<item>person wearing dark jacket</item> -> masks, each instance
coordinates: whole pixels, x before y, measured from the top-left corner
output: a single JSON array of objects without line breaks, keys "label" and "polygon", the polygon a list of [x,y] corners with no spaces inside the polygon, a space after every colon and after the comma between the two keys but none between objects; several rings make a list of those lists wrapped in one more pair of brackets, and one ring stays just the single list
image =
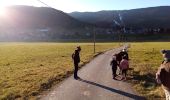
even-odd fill
[{"label": "person wearing dark jacket", "polygon": [[156,79],[159,84],[162,84],[162,87],[165,93],[166,99],[166,100],[170,100],[170,50],[163,50],[161,51],[163,56],[164,60],[160,66],[156,74]]},{"label": "person wearing dark jacket", "polygon": [[126,60],[129,60],[129,57],[127,52],[126,49],[121,50],[117,55],[116,53],[116,59],[118,62],[119,65],[121,61],[124,56]]},{"label": "person wearing dark jacket", "polygon": [[78,70],[78,65],[80,62],[80,55],[79,54],[81,50],[81,47],[79,45],[73,54],[72,53],[72,58],[74,62],[74,79],[78,79],[79,78],[77,74]]},{"label": "person wearing dark jacket", "polygon": [[120,53],[120,54],[123,58],[124,56],[126,60],[129,60],[129,57],[127,52],[126,49],[123,49]]},{"label": "person wearing dark jacket", "polygon": [[122,59],[122,55],[123,56],[121,52],[117,54],[116,55],[116,59],[118,63],[118,65],[119,65]]},{"label": "person wearing dark jacket", "polygon": [[114,55],[110,64],[112,67],[112,71],[113,79],[116,79],[117,73],[116,75],[117,67],[118,64],[115,56]]}]

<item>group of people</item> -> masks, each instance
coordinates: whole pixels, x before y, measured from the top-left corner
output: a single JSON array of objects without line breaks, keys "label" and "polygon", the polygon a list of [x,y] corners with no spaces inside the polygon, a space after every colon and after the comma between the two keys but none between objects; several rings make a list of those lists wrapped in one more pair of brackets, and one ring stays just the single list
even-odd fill
[{"label": "group of people", "polygon": [[121,74],[121,80],[126,80],[127,78],[127,71],[129,67],[129,61],[128,63],[129,58],[128,54],[126,50],[127,49],[123,49],[122,51],[117,54],[114,54],[112,60],[110,64],[112,67],[112,71],[113,79],[116,79],[116,76],[118,76],[117,74],[117,70],[119,67],[119,74]]},{"label": "group of people", "polygon": [[[117,69],[118,67],[119,69],[119,74],[123,75],[122,76],[121,80],[122,79],[125,79],[126,81],[127,71],[129,67],[128,59],[129,60],[128,54],[126,50],[127,49],[123,49],[122,51],[117,54],[114,55],[112,60],[110,64],[112,67],[112,71],[113,79],[116,79],[117,73],[116,75]],[[79,54],[81,50],[81,48],[82,47],[78,46],[72,55],[72,58],[74,62],[74,79],[79,79],[78,74],[77,76],[78,69],[78,65],[80,62],[80,56]]]},{"label": "group of people", "polygon": [[[165,90],[166,100],[170,100],[170,50],[162,50],[161,52],[162,54],[164,59],[158,70],[156,74],[156,79],[159,84],[163,84],[162,85],[164,92]],[[121,80],[125,80],[127,79],[126,75],[127,77],[127,71],[129,67],[129,61],[128,63],[129,58],[128,54],[126,50],[127,49],[123,49],[122,51],[117,54],[114,54],[110,64],[112,67],[112,71],[113,79],[116,79],[117,74],[117,70],[119,67],[119,74],[121,74]],[[72,55],[72,59],[74,60],[74,68],[75,66],[74,73],[74,77],[75,79],[79,79],[79,78],[77,74],[78,70],[78,65],[80,62],[80,58],[79,54],[81,50],[81,48],[82,47],[78,46],[75,51]]]}]

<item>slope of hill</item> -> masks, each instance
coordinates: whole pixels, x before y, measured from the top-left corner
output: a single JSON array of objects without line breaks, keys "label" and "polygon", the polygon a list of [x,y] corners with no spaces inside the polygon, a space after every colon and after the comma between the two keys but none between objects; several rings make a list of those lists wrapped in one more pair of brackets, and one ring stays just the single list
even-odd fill
[{"label": "slope of hill", "polygon": [[[4,18],[4,24],[10,23],[11,26],[15,26],[17,29],[17,27],[22,28],[20,27],[29,28],[43,28],[50,27],[54,28],[59,27],[68,27],[66,28],[72,27],[83,26],[83,23],[69,16],[65,13],[61,11],[51,8],[44,7],[40,7],[24,6],[10,6],[12,7],[8,7],[6,11],[7,12],[7,16],[8,17]],[[8,24],[7,26],[9,26]]]},{"label": "slope of hill", "polygon": [[[167,33],[170,32],[170,14],[167,12],[170,12],[170,7],[168,6],[137,9],[116,11],[110,11],[88,12],[83,12],[85,13],[75,12],[69,14],[69,15],[61,11],[51,8],[43,7],[21,6],[11,6],[6,9],[6,17],[0,15],[0,41],[50,41],[67,40],[74,40],[78,41],[84,39],[89,41],[93,40],[94,24],[96,25],[95,30],[97,40],[98,39],[102,39],[102,41],[114,40],[118,40],[118,34],[122,32],[122,26],[126,26],[127,33],[154,33],[153,29],[150,28],[155,28],[160,29],[162,33],[165,32]],[[115,30],[112,28],[116,26]],[[121,27],[116,27],[120,25]]]},{"label": "slope of hill", "polygon": [[114,20],[120,24],[122,24],[128,27],[136,27],[140,28],[143,27],[148,28],[152,28],[163,27],[170,28],[170,14],[167,12],[170,12],[170,6],[160,6],[162,7],[157,7],[143,8],[139,9],[125,10],[118,10],[108,11],[90,12],[73,12],[68,14],[73,17],[82,21],[98,25],[100,26],[111,27],[115,24]]},{"label": "slope of hill", "polygon": [[75,18],[70,17],[70,16],[63,12],[52,8],[42,7],[22,6],[12,6],[7,8],[6,9],[6,17],[0,17],[0,39],[1,41],[6,40],[24,40],[22,39],[29,40],[54,40],[62,37],[65,35],[71,35],[77,33],[81,34],[81,35],[85,34],[81,31],[86,29],[84,28],[91,27],[91,25],[80,21],[75,19]]}]

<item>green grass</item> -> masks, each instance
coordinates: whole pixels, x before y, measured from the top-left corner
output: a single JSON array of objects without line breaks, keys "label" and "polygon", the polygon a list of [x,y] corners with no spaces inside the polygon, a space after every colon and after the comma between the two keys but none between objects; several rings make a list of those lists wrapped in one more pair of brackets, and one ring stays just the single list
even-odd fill
[{"label": "green grass", "polygon": [[[81,62],[81,66],[87,62],[91,59],[92,59],[94,55],[93,52],[93,44],[87,43],[0,43],[0,95],[0,99],[28,99],[32,97],[36,96],[43,91],[50,88],[52,85],[56,84],[61,81],[65,78],[72,74],[73,68],[73,66],[71,56],[76,46],[80,45],[82,47],[81,58],[83,62]],[[96,54],[109,49],[114,48],[119,45],[116,44],[118,43],[97,43],[96,45],[96,49],[97,53]]]},{"label": "green grass", "polygon": [[151,100],[158,99],[164,99],[164,92],[161,88],[159,84],[158,86],[155,81],[155,74],[163,59],[162,60],[162,56],[160,52],[161,49],[170,49],[170,42],[145,42],[141,43],[131,43],[131,48],[129,49],[130,61],[130,67],[131,67],[134,69],[129,73],[133,75],[133,79],[132,81],[134,84],[134,86],[137,91],[148,99],[153,99]]}]

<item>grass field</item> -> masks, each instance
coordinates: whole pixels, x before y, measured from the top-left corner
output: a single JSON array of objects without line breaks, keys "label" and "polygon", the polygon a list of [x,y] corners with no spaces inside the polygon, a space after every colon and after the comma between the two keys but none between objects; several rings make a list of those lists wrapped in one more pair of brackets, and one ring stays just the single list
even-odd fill
[{"label": "grass field", "polygon": [[129,51],[130,59],[130,66],[135,70],[130,71],[130,75],[131,73],[134,77],[134,79],[132,81],[136,90],[143,95],[149,99],[153,100],[157,99],[156,98],[160,100],[160,99],[164,99],[164,92],[161,88],[159,84],[158,86],[155,81],[155,74],[163,59],[161,54],[160,51],[162,49],[170,49],[170,42],[145,42],[141,43],[131,43],[131,47]]},{"label": "grass field", "polygon": [[[33,98],[38,95],[44,90],[49,89],[52,85],[56,84],[65,78],[72,74],[73,68],[72,59],[71,61],[71,56],[76,46],[80,45],[82,47],[81,58],[83,62],[80,63],[83,64],[87,62],[91,59],[92,59],[94,55],[93,52],[93,44],[87,43],[78,43],[80,44],[74,43],[0,43],[0,95],[0,99],[15,99],[17,98],[22,99],[26,99]],[[96,46],[96,54],[109,49],[118,46],[116,43],[97,43]]]},{"label": "grass field", "polygon": [[[56,84],[72,74],[73,70],[73,66],[71,58],[71,54],[72,54],[76,46],[80,45],[82,47],[81,56],[82,61],[81,66],[94,57],[93,50],[93,44],[87,43],[29,43],[0,43],[0,77],[0,99],[12,99],[16,98],[23,99],[28,99],[36,97],[40,93],[45,90]],[[134,77],[130,81],[134,84],[134,88],[141,94],[149,99],[153,99],[157,98],[160,99],[164,99],[164,93],[159,85],[156,84],[155,79],[155,74],[159,66],[162,61],[162,57],[160,53],[160,49],[170,49],[170,42],[145,42],[141,43],[130,43],[131,48],[129,49],[130,63],[130,67],[134,69],[128,72]],[[96,54],[109,49],[117,47],[119,43],[97,43],[96,48]]]}]

